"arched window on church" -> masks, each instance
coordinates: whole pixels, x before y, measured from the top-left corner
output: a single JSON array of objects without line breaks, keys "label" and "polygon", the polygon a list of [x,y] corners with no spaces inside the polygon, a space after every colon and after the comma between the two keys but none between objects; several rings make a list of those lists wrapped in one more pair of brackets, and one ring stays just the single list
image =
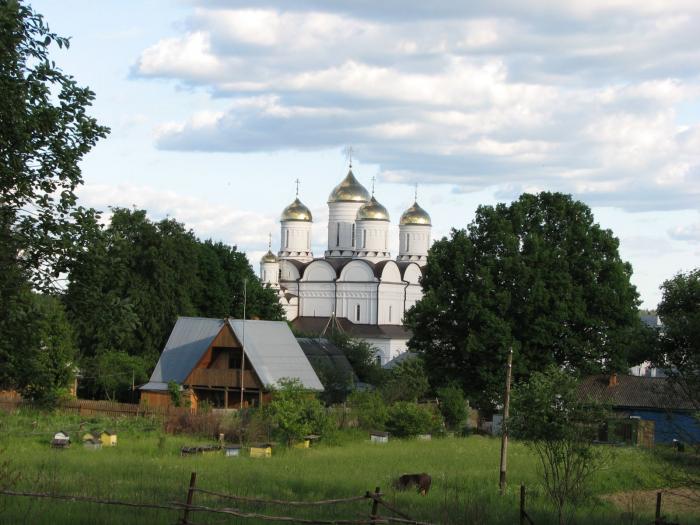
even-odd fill
[{"label": "arched window on church", "polygon": [[336,246],[339,247],[340,245],[340,223],[337,223],[336,234]]},{"label": "arched window on church", "polygon": [[406,235],[406,250],[407,252],[410,251],[410,237],[408,233]]},{"label": "arched window on church", "polygon": [[354,249],[355,246],[355,229],[356,227],[354,223],[352,226],[352,235],[351,244]]},{"label": "arched window on church", "polygon": [[280,268],[278,272],[278,281],[282,280],[282,269]]},{"label": "arched window on church", "polygon": [[392,307],[390,304],[389,309],[389,323],[393,322],[392,321]]},{"label": "arched window on church", "polygon": [[360,320],[360,304],[356,305],[356,322],[359,322]]},{"label": "arched window on church", "polygon": [[288,248],[289,246],[289,230],[286,230],[285,233],[285,248]]},{"label": "arched window on church", "polygon": [[366,248],[367,232],[367,230],[363,230],[363,240],[362,247],[365,248]]}]

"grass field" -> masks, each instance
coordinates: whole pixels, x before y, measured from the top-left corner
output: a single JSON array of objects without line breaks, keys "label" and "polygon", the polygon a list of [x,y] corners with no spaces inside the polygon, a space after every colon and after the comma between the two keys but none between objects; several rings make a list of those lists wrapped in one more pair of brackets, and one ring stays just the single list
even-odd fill
[{"label": "grass field", "polygon": [[[374,445],[365,440],[364,434],[346,434],[338,446],[322,446],[305,450],[276,449],[273,458],[260,459],[213,456],[180,457],[180,446],[207,443],[206,439],[164,434],[156,420],[130,419],[117,420],[91,419],[84,428],[116,428],[120,434],[118,447],[92,451],[75,442],[69,450],[53,450],[47,446],[53,431],[65,430],[78,439],[80,418],[66,415],[44,415],[29,413],[0,416],[0,461],[6,461],[22,475],[14,489],[38,492],[50,492],[154,503],[184,501],[191,471],[197,471],[199,488],[250,496],[308,500],[357,496],[380,485],[388,500],[416,519],[447,524],[513,524],[518,522],[518,484],[525,483],[529,490],[528,510],[537,525],[554,523],[554,512],[538,488],[535,459],[523,444],[511,443],[509,458],[509,490],[505,497],[497,495],[499,440],[484,437],[448,438],[427,442],[395,440],[386,445]],[[638,449],[618,448],[604,470],[593,480],[591,496],[577,508],[573,523],[592,524],[649,523],[654,520],[646,505],[638,505],[646,511],[638,513],[636,508],[621,509],[602,496],[617,492],[661,488],[659,473],[665,466],[653,455]],[[59,523],[84,524],[175,524],[178,512],[159,510],[136,510],[82,503],[0,496],[0,523],[53,524]],[[351,519],[369,515],[369,501],[329,509],[295,510],[246,504],[239,509],[270,514]],[[413,492],[397,493],[389,487],[392,479],[405,472],[424,472],[432,474],[434,484],[428,496],[422,497]],[[252,523],[256,521],[197,514],[193,519],[196,523]],[[683,524],[700,524],[700,514],[691,511],[667,517]],[[213,499],[197,494],[196,503],[216,503]],[[0,472],[0,479],[7,477],[8,472]]]}]

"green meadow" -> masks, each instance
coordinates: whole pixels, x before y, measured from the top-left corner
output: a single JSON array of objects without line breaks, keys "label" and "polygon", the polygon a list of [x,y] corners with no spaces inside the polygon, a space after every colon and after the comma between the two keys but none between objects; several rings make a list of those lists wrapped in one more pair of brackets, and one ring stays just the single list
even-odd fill
[{"label": "green meadow", "polygon": [[[227,458],[222,455],[180,457],[181,446],[212,443],[205,438],[164,434],[159,420],[94,418],[81,421],[78,416],[26,412],[9,415],[0,413],[0,482],[19,476],[12,490],[77,495],[134,502],[165,503],[185,500],[190,473],[196,471],[200,488],[239,495],[294,500],[316,500],[359,496],[379,485],[387,501],[416,519],[443,524],[518,524],[519,483],[524,483],[528,491],[528,511],[537,525],[555,523],[555,514],[538,484],[536,459],[523,444],[511,441],[508,460],[509,489],[504,497],[497,492],[500,440],[481,436],[435,439],[431,441],[395,440],[383,445],[370,443],[363,432],[343,432],[333,446],[321,444],[306,450],[275,447],[272,458]],[[577,507],[571,523],[592,524],[648,523],[654,520],[647,501],[621,508],[615,506],[602,496],[623,491],[651,490],[664,486],[660,475],[667,466],[652,453],[632,448],[614,448],[605,469],[597,474],[591,485],[591,493]],[[175,524],[182,513],[165,510],[132,509],[89,503],[0,496],[0,523],[16,524]],[[195,494],[195,504],[234,507],[242,511],[321,519],[360,519],[369,515],[369,500],[332,507],[290,509],[283,507],[221,501],[203,494]],[[434,480],[429,494],[423,497],[414,492],[395,492],[390,482],[402,473],[428,472]],[[109,428],[118,431],[118,447],[95,450],[84,449],[79,439],[84,431],[95,428]],[[246,524],[263,522],[196,512],[190,519],[197,524],[239,523]],[[48,447],[53,431],[66,430],[75,443],[65,451]],[[700,524],[700,513],[686,510],[666,517],[682,524]]]}]

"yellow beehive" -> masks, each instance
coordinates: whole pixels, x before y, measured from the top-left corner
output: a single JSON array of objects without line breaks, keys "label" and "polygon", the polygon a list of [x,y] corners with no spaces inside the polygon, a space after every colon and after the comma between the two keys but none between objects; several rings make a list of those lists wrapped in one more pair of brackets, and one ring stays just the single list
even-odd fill
[{"label": "yellow beehive", "polygon": [[271,457],[272,453],[272,447],[269,445],[262,445],[258,446],[252,446],[250,449],[250,457],[256,458],[265,457]]},{"label": "yellow beehive", "polygon": [[103,431],[100,436],[100,439],[103,445],[108,446],[117,446],[117,434],[113,432],[109,431]]},{"label": "yellow beehive", "polygon": [[305,439],[300,442],[295,444],[294,443],[294,448],[305,449],[310,447],[310,441],[309,439]]}]

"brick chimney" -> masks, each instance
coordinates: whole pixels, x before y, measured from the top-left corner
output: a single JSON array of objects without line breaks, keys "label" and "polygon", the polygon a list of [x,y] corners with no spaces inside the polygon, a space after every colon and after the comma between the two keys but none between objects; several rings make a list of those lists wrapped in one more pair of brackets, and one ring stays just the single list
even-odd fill
[{"label": "brick chimney", "polygon": [[618,382],[617,372],[612,372],[610,375],[609,379],[609,383],[608,385],[609,387],[613,387],[617,386]]}]

